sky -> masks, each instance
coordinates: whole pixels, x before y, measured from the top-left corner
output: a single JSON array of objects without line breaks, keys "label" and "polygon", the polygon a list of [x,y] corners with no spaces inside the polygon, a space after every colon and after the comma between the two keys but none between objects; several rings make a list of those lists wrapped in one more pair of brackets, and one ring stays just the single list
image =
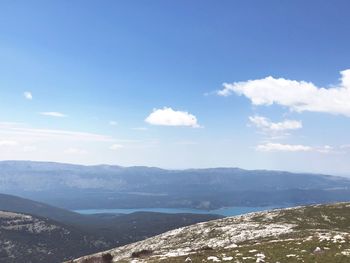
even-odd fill
[{"label": "sky", "polygon": [[165,1],[161,0],[137,1],[133,0],[103,1],[80,0],[72,1],[2,0],[0,4],[0,160],[23,160],[52,161],[85,164],[113,164],[127,166],[141,165],[177,169],[213,167],[239,167],[247,169],[267,169],[324,173],[350,176],[350,48],[350,17],[348,13],[350,2],[346,0],[318,1],[241,0],[233,1]]}]

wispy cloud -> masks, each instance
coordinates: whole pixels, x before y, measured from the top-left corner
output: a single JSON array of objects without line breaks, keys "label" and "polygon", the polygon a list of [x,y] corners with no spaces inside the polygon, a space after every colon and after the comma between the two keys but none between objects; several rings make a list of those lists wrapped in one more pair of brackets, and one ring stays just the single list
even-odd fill
[{"label": "wispy cloud", "polygon": [[111,121],[113,120],[109,121],[109,125],[114,126],[118,125],[119,124],[115,121]]},{"label": "wispy cloud", "polygon": [[339,153],[339,151],[333,147],[328,145],[324,145],[326,146],[319,147],[314,150],[318,151],[320,153],[326,153],[324,154],[333,153]]},{"label": "wispy cloud", "polygon": [[314,149],[312,147],[304,145],[289,144],[271,143],[267,143],[265,144],[261,144],[256,147],[257,152],[258,151],[267,152],[306,152],[311,151]]},{"label": "wispy cloud", "polygon": [[28,146],[24,146],[23,149],[24,152],[33,152],[37,150],[39,148],[37,146],[29,145]]},{"label": "wispy cloud", "polygon": [[109,149],[114,150],[118,150],[124,147],[122,146],[124,145],[118,144],[114,144],[112,145],[111,145]]},{"label": "wispy cloud", "polygon": [[257,116],[250,116],[249,119],[250,123],[263,132],[271,135],[282,134],[280,135],[285,135],[289,134],[287,132],[291,130],[295,130],[303,128],[302,127],[302,123],[301,121],[293,120],[284,120],[280,122],[274,122],[270,121],[267,117],[259,116],[255,115]]},{"label": "wispy cloud", "polygon": [[194,141],[191,141],[187,140],[189,141],[183,140],[179,141],[174,142],[174,144],[179,145],[188,145],[186,146],[194,145],[198,145],[198,142]]},{"label": "wispy cloud", "polygon": [[168,107],[164,107],[163,109],[154,109],[152,113],[145,119],[145,123],[146,122],[153,125],[168,126],[184,126],[196,128],[199,128],[200,126],[197,121],[197,118],[193,115],[187,112],[183,111],[178,111]]},{"label": "wispy cloud", "polygon": [[82,155],[87,154],[87,151],[83,149],[77,148],[72,148],[74,147],[70,148],[69,148],[64,151],[64,153],[69,154],[78,155]]},{"label": "wispy cloud", "polygon": [[331,88],[318,87],[314,84],[310,82],[292,80],[281,78],[275,78],[270,76],[262,79],[244,81],[240,82],[228,83],[223,83],[223,89],[218,91],[217,94],[221,96],[228,96],[234,93],[239,95],[243,95],[249,99],[253,105],[269,105],[276,104],[287,107],[291,110],[299,112],[307,111],[314,112],[320,112],[336,114],[341,114],[350,117],[350,69],[341,71],[341,82],[337,85]]},{"label": "wispy cloud", "polygon": [[145,131],[149,129],[146,127],[135,127],[133,128],[132,129],[132,130],[143,131]]},{"label": "wispy cloud", "polygon": [[60,112],[40,112],[40,114],[45,116],[56,117],[61,118],[66,117],[68,116]]},{"label": "wispy cloud", "polygon": [[23,94],[24,97],[28,100],[32,100],[33,98],[32,93],[28,91],[25,91]]},{"label": "wispy cloud", "polygon": [[110,142],[115,140],[112,137],[104,135],[85,132],[71,131],[63,130],[47,129],[31,128],[24,125],[25,124],[17,123],[0,122],[0,137],[15,138],[17,140],[32,141],[55,140],[83,141],[89,141]]},{"label": "wispy cloud", "polygon": [[257,151],[266,152],[312,152],[324,154],[337,153],[345,153],[340,151],[339,150],[340,147],[335,147],[327,145],[315,147],[310,146],[306,145],[296,144],[285,144],[268,142],[264,144],[257,145],[256,148]]},{"label": "wispy cloud", "polygon": [[16,146],[20,144],[16,141],[12,140],[0,140],[0,147],[4,146],[8,147],[6,146]]},{"label": "wispy cloud", "polygon": [[24,142],[19,141],[21,140],[15,140],[3,139],[1,140],[0,141],[0,147],[3,151],[8,150],[20,152],[33,152],[37,150],[37,147],[33,145],[27,144]]}]

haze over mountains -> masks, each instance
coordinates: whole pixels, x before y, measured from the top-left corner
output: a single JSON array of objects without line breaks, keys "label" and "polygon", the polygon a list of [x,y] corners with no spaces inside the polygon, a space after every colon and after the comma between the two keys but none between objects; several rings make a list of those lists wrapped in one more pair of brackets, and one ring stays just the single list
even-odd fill
[{"label": "haze over mountains", "polygon": [[350,199],[350,180],[347,178],[316,174],[281,172],[283,171],[251,170],[251,171],[235,168],[192,169],[184,170],[168,170],[150,167],[126,167],[105,165],[87,166],[45,162],[15,161],[1,161],[0,166],[0,192],[13,194],[37,200],[68,209],[123,208],[168,207],[210,209],[228,206],[251,206],[284,205],[319,203],[335,201],[346,201]]}]

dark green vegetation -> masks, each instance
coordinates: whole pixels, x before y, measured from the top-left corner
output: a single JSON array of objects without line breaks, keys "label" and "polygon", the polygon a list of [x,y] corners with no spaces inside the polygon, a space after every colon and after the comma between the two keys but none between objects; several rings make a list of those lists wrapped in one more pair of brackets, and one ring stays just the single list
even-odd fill
[{"label": "dark green vegetation", "polygon": [[[150,237],[172,229],[204,221],[220,218],[219,216],[211,215],[179,214],[145,213],[135,213],[127,215],[115,215],[111,214],[93,215],[82,215],[66,210],[30,200],[8,195],[0,194],[0,211],[8,211],[33,215],[31,220],[26,219],[25,215],[20,215],[12,217],[0,217],[0,262],[27,263],[51,262],[49,263],[59,262],[121,245],[123,245]],[[33,230],[38,228],[40,231]],[[2,212],[4,216],[7,213]]]},{"label": "dark green vegetation", "polygon": [[[138,262],[163,263],[198,262],[209,262],[260,263],[269,262],[292,263],[298,262],[315,263],[350,263],[350,203],[338,203],[329,205],[319,205],[289,209],[275,210],[268,212],[261,212],[235,217],[221,219],[191,226],[173,231],[133,244],[104,252],[113,255],[113,262],[128,262],[136,256]],[[73,262],[81,263],[85,260],[96,260],[90,262],[99,262],[100,254],[80,259]],[[145,250],[149,253],[141,253]]]},{"label": "dark green vegetation", "polygon": [[250,171],[234,168],[193,169],[183,170],[167,170],[149,167],[125,167],[104,165],[87,166],[41,162],[5,161],[0,163],[0,192],[13,194],[68,209],[139,208],[151,207],[156,208],[164,207],[213,209],[228,206],[243,206],[294,205],[333,202],[338,201],[350,201],[350,180],[345,178],[315,174],[299,174],[277,171],[268,171],[262,170]]}]

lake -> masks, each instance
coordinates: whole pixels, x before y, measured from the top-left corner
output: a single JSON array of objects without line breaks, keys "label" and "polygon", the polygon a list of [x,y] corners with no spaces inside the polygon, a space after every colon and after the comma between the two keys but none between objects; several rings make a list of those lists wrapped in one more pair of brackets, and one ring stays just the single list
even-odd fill
[{"label": "lake", "polygon": [[253,212],[268,210],[279,208],[282,206],[266,206],[264,207],[229,207],[212,210],[205,210],[185,208],[149,208],[127,209],[96,209],[74,210],[74,211],[81,214],[99,214],[103,213],[122,214],[128,214],[136,212],[148,212],[171,213],[183,213],[206,214],[216,214],[226,216],[232,216],[244,214],[248,213]]}]

